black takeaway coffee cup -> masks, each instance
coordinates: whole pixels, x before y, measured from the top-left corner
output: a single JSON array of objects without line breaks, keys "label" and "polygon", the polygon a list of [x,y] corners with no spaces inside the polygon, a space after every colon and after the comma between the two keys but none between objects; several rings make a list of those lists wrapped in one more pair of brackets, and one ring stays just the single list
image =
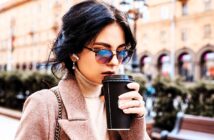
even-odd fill
[{"label": "black takeaway coffee cup", "polygon": [[103,82],[102,80],[103,85],[102,89],[102,93],[105,97],[106,112],[107,120],[107,124],[108,130],[129,130],[130,128],[130,126],[132,115],[128,114],[125,114],[122,110],[118,108],[118,96],[124,93],[131,91],[127,86],[128,83],[134,82],[132,76],[124,75],[113,75],[109,76],[105,76]]}]

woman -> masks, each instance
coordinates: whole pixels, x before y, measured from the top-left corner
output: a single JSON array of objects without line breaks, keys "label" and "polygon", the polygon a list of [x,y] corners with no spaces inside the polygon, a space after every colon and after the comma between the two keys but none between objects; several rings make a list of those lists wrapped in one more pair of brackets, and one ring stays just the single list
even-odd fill
[{"label": "woman", "polygon": [[[33,94],[26,100],[20,125],[17,132],[16,137],[17,140],[39,140],[54,139],[56,136],[56,130],[57,124],[59,124],[60,130],[60,139],[83,140],[144,140],[149,138],[146,132],[144,113],[144,106],[142,97],[138,92],[140,86],[136,83],[131,83],[126,86],[134,91],[125,93],[119,97],[119,107],[125,114],[137,114],[131,125],[130,131],[107,131],[106,118],[106,114],[103,97],[101,95],[102,79],[103,81],[104,76],[115,74],[118,70],[119,65],[128,61],[129,60],[136,45],[133,36],[126,20],[123,14],[113,7],[109,5],[95,1],[90,0],[75,5],[63,16],[62,28],[54,44],[53,49],[55,56],[55,63],[53,66],[53,70],[59,68],[67,70],[67,73],[59,83],[58,86],[50,90],[42,90]],[[53,92],[58,92],[63,104],[62,108],[62,119],[57,119],[58,115],[58,104],[57,99]]]}]

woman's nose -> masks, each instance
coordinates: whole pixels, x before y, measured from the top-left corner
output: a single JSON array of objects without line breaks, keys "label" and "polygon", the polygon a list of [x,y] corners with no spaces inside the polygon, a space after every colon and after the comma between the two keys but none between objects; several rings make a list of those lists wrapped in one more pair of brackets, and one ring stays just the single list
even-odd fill
[{"label": "woman's nose", "polygon": [[119,61],[116,55],[113,55],[112,59],[111,60],[108,64],[113,65],[119,65]]}]

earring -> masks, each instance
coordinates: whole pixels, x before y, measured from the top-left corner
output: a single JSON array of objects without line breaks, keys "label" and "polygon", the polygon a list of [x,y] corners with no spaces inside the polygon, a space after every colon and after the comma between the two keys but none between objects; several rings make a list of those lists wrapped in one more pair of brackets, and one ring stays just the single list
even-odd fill
[{"label": "earring", "polygon": [[76,66],[76,62],[80,59],[79,58],[76,54],[72,54],[70,57],[73,63],[72,69],[75,70]]},{"label": "earring", "polygon": [[73,62],[72,69],[75,70],[76,66],[74,65],[76,65],[74,61]]}]

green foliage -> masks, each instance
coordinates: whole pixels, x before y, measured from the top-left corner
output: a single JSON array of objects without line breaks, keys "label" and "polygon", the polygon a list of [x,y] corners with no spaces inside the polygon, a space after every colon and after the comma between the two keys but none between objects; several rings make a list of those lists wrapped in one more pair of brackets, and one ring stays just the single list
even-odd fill
[{"label": "green foliage", "polygon": [[56,86],[57,81],[53,76],[45,73],[35,72],[27,74],[24,78],[23,76],[24,86],[25,90],[27,90],[31,93],[32,93],[41,89],[50,88],[54,86],[55,84]]},{"label": "green foliage", "polygon": [[214,85],[213,83],[201,82],[197,84],[189,88],[189,89],[191,92],[190,93],[188,106],[186,112],[188,114],[204,116],[210,117],[214,117]]},{"label": "green foliage", "polygon": [[2,72],[1,74],[0,72],[0,105],[4,105],[5,103],[5,96],[4,92],[6,88],[6,73]]},{"label": "green foliage", "polygon": [[[156,91],[156,96],[154,104],[154,110],[156,113],[155,119],[154,117],[155,122],[154,126],[159,128],[171,131],[173,129],[176,118],[176,116],[177,112],[181,110],[182,103],[185,102],[186,94],[187,96],[188,90],[179,82],[181,81],[176,81],[174,82],[169,79],[162,78],[160,77],[156,77],[158,78],[154,80],[153,85],[155,87]],[[177,102],[177,104],[176,105],[173,103]]]},{"label": "green foliage", "polygon": [[50,88],[56,85],[57,83],[57,81],[53,76],[46,73],[32,72],[19,72],[15,71],[13,72],[1,72],[0,75],[0,106],[3,106],[16,109],[21,109],[24,101],[29,95],[38,90],[46,88]]},{"label": "green foliage", "polygon": [[[172,81],[169,79],[165,79],[161,77],[158,77],[154,80],[153,85],[156,90],[156,96],[154,106],[154,110],[156,113],[154,126],[159,128],[163,130],[163,129],[171,131],[173,127],[176,119],[176,114],[181,111],[187,114],[197,115],[210,117],[214,117],[214,83],[208,82],[185,83],[178,79],[174,80],[176,81]],[[187,108],[184,108],[185,105],[187,105]]]}]

